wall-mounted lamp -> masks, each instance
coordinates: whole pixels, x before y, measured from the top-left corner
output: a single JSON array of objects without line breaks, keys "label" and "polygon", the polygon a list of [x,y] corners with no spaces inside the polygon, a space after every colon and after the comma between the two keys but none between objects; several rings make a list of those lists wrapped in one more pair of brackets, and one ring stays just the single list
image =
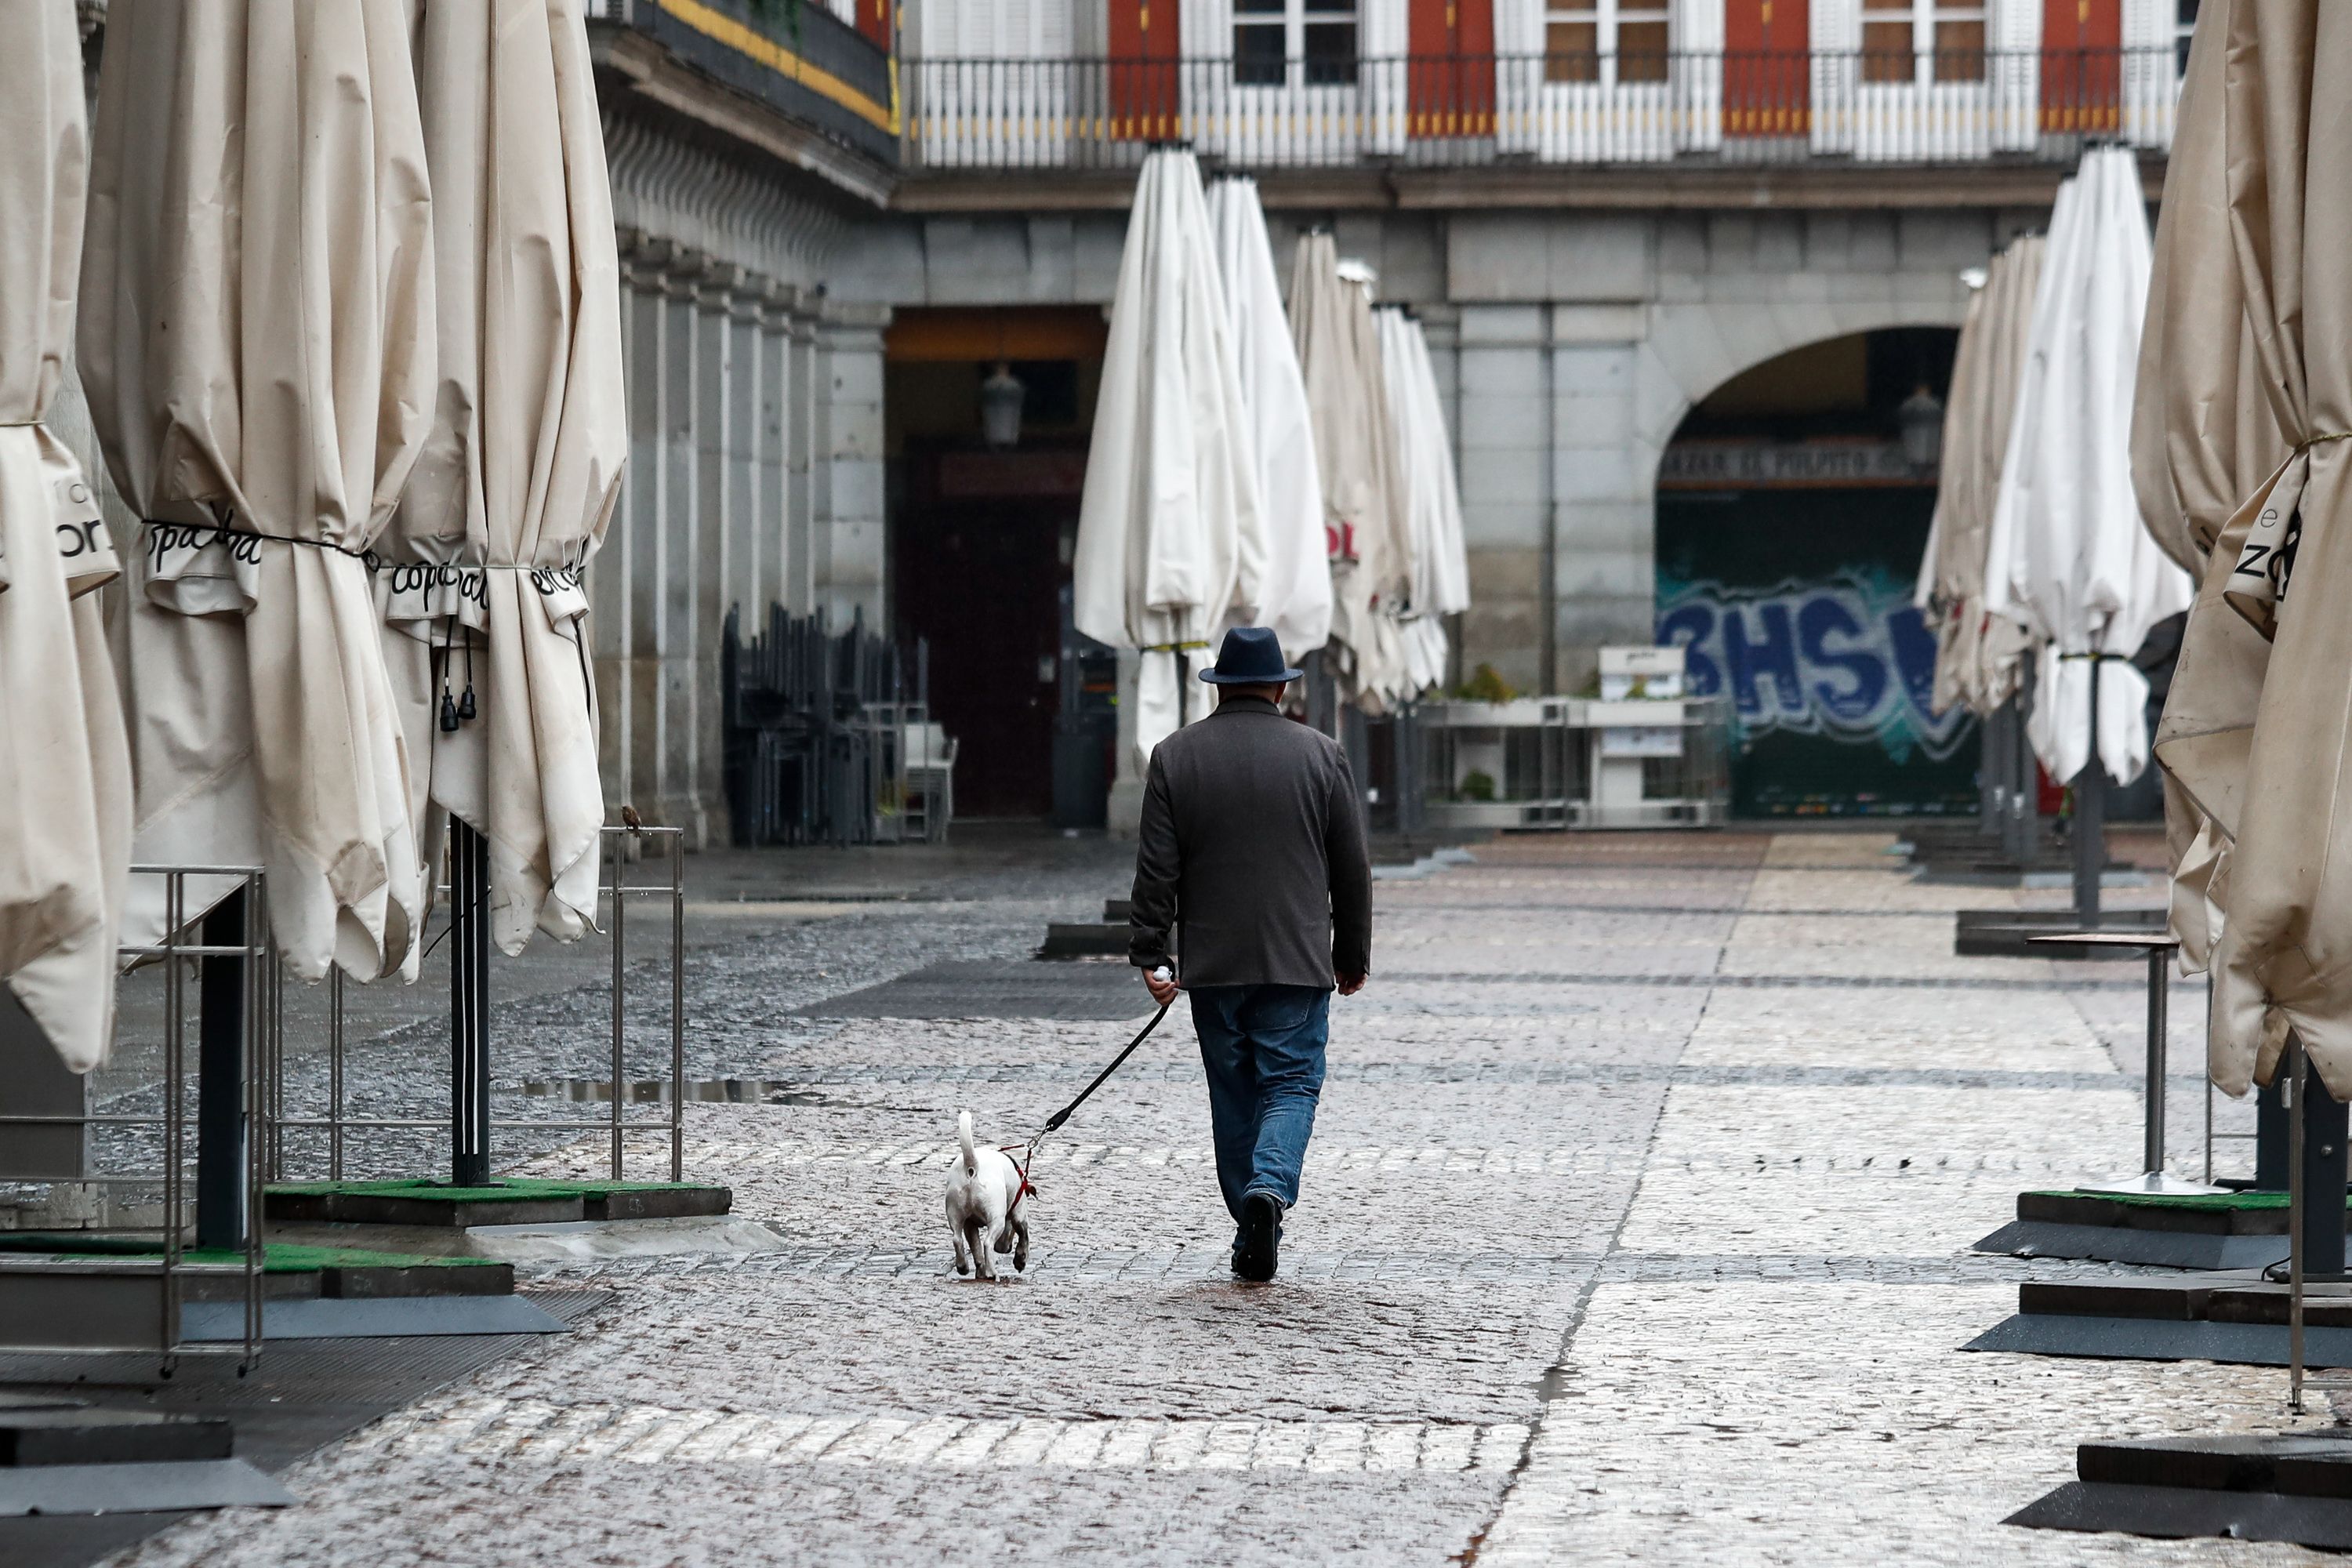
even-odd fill
[{"label": "wall-mounted lamp", "polygon": [[980,388],[982,429],[986,445],[993,449],[1006,449],[1017,446],[1026,387],[1012,372],[1008,362],[999,360],[992,374],[982,382]]},{"label": "wall-mounted lamp", "polygon": [[1925,474],[1939,468],[1946,407],[1923,383],[1897,407],[1900,440],[1906,464],[1916,473]]}]

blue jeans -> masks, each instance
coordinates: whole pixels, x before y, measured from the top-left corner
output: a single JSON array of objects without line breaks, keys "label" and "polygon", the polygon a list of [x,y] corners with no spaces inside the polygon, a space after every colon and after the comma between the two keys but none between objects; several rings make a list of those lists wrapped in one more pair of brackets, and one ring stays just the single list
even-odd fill
[{"label": "blue jeans", "polygon": [[1245,1198],[1255,1193],[1271,1194],[1286,1210],[1297,1203],[1300,1175],[1324,1078],[1330,991],[1301,985],[1256,984],[1196,988],[1189,993],[1208,1082],[1219,1183],[1229,1212],[1238,1224]]}]

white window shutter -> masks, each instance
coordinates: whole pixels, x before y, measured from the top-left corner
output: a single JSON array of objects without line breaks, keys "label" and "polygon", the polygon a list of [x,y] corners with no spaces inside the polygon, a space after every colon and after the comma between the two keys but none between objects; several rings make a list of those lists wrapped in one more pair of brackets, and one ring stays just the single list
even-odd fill
[{"label": "white window shutter", "polygon": [[1671,9],[1670,49],[1685,57],[1719,53],[1726,46],[1726,0],[1674,0]]},{"label": "white window shutter", "polygon": [[2044,0],[1988,0],[1987,32],[1989,48],[2006,54],[2022,53],[2037,49],[2041,46]]},{"label": "white window shutter", "polygon": [[1861,46],[1861,25],[1858,0],[1812,0],[1810,11],[1810,41],[1811,48],[1817,51],[1846,52],[1858,50]]},{"label": "white window shutter", "polygon": [[1409,54],[1409,0],[1358,0],[1360,34],[1359,53],[1366,58],[1391,59]]}]

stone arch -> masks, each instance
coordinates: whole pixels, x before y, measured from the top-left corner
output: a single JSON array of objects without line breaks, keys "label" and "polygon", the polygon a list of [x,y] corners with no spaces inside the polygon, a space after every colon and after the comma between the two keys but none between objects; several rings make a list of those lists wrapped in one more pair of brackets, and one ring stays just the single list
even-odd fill
[{"label": "stone arch", "polygon": [[1835,339],[1897,327],[1958,327],[1966,310],[1965,287],[1953,268],[1948,293],[1936,297],[1894,292],[1801,304],[1761,300],[1716,301],[1654,305],[1635,362],[1635,470],[1647,500],[1654,500],[1658,460],[1692,408],[1732,378],[1788,353]]}]

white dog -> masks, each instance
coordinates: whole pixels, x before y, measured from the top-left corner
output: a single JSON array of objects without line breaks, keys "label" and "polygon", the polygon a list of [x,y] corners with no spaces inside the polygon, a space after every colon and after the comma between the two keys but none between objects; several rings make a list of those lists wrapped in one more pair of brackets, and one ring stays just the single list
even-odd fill
[{"label": "white dog", "polygon": [[971,1113],[959,1112],[958,1129],[962,1158],[951,1167],[945,1199],[946,1220],[953,1236],[957,1272],[991,1281],[998,1278],[992,1254],[1011,1253],[1015,1271],[1025,1270],[1030,1232],[1020,1208],[1024,1182],[1018,1166],[1001,1150],[975,1147]]}]

